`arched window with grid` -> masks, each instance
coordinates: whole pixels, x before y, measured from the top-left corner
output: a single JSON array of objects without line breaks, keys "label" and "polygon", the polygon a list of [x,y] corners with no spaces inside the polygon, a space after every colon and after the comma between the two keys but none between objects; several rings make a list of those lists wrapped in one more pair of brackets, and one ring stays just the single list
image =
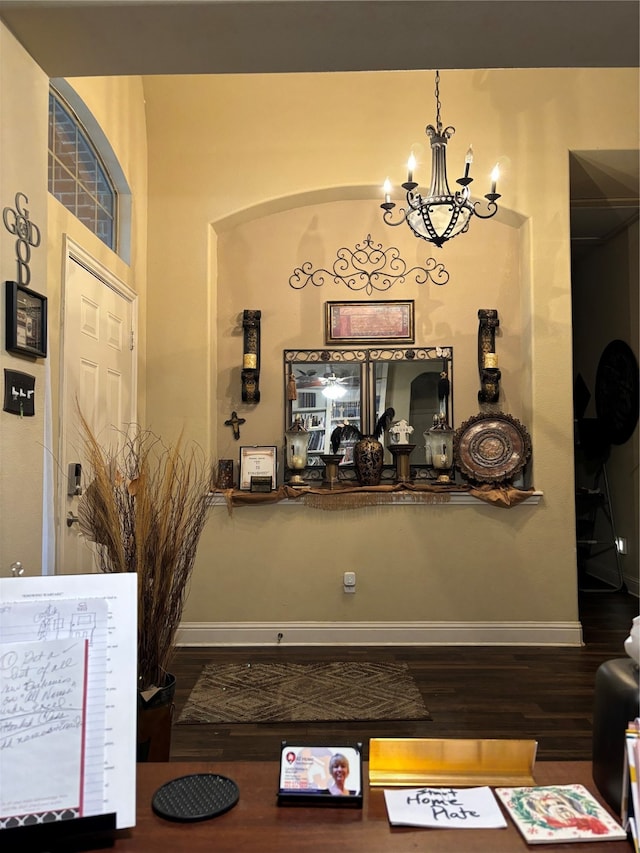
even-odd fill
[{"label": "arched window with grid", "polygon": [[111,249],[118,252],[118,208],[119,196],[113,179],[95,142],[72,108],[56,89],[51,87],[49,98],[48,189],[61,203],[105,243]]}]

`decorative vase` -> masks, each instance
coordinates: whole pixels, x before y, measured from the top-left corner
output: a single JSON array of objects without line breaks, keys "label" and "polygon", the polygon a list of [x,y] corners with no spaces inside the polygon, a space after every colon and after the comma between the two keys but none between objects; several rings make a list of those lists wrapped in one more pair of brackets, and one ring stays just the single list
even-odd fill
[{"label": "decorative vase", "polygon": [[137,708],[137,762],[168,762],[170,757],[171,729],[173,716],[176,681],[174,674],[166,673],[164,685],[149,697],[145,698],[144,692],[138,691]]},{"label": "decorative vase", "polygon": [[357,477],[361,486],[374,486],[380,483],[383,465],[383,460],[384,448],[381,442],[371,436],[365,436],[355,443],[354,450],[354,463]]}]

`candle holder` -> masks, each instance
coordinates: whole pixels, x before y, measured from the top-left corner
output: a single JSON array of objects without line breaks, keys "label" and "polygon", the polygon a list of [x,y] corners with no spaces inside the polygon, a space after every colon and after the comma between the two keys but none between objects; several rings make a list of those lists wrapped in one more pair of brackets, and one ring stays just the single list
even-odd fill
[{"label": "candle holder", "polygon": [[501,371],[497,368],[483,367],[481,371],[481,389],[478,393],[478,401],[481,403],[495,403],[499,402]]},{"label": "candle holder", "polygon": [[415,444],[389,444],[388,449],[394,458],[396,470],[395,483],[406,483],[411,481],[409,458],[411,453],[416,446]]},{"label": "candle holder", "polygon": [[293,486],[302,486],[306,485],[301,473],[306,468],[308,455],[308,449],[310,434],[308,430],[303,426],[299,415],[297,415],[291,427],[285,432],[287,466],[291,472],[288,481],[288,485]]},{"label": "candle holder", "polygon": [[434,425],[425,435],[426,442],[425,449],[427,460],[434,470],[436,482],[441,483],[453,483],[453,443],[454,431],[448,426],[445,415],[441,414],[436,419],[434,416]]},{"label": "candle holder", "polygon": [[478,402],[483,403],[495,403],[499,402],[501,372],[498,368],[498,358],[495,348],[495,336],[499,323],[498,311],[494,309],[478,309],[479,324],[478,331],[478,365],[481,389],[478,393]]},{"label": "candle holder", "polygon": [[325,474],[322,485],[326,488],[331,489],[335,488],[339,484],[338,469],[340,463],[344,457],[345,454],[337,453],[335,454],[321,454],[320,457],[325,466]]}]

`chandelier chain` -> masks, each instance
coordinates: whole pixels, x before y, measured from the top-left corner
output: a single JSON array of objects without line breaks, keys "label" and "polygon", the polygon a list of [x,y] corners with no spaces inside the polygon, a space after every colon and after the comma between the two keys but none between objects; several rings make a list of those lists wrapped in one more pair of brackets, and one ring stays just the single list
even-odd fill
[{"label": "chandelier chain", "polygon": [[435,83],[435,87],[436,109],[437,107],[436,116],[436,128],[439,135],[442,130],[441,116],[440,112],[441,106],[439,88],[440,79],[439,70],[436,70]]}]

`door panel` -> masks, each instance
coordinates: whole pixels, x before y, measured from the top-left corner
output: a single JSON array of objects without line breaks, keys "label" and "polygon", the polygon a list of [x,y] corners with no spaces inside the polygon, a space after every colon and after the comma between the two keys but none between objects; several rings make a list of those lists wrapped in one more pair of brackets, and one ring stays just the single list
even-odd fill
[{"label": "door panel", "polygon": [[63,304],[60,455],[63,465],[58,501],[59,519],[56,574],[87,573],[96,571],[94,548],[81,534],[77,523],[66,523],[78,514],[78,495],[68,495],[66,475],[70,464],[79,462],[83,467],[83,487],[87,485],[87,471],[78,408],[82,413],[101,444],[106,448],[115,449],[135,418],[135,353],[133,349],[136,297],[132,291],[76,245],[68,241],[69,250],[66,257]]}]

